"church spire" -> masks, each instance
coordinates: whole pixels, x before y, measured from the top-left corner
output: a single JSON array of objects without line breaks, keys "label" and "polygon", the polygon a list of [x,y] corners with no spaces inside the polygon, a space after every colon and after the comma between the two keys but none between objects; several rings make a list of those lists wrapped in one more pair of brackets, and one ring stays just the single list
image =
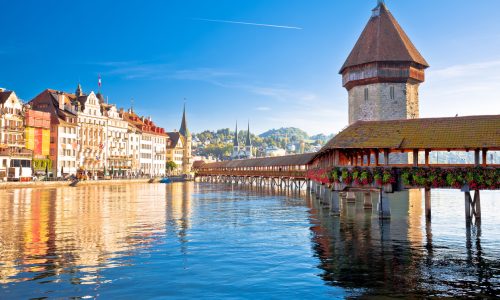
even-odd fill
[{"label": "church spire", "polygon": [[245,146],[251,146],[251,138],[250,133],[249,120],[248,123],[248,127],[247,131],[246,140]]},{"label": "church spire", "polygon": [[237,147],[239,146],[238,137],[238,130],[237,121],[236,123],[235,135],[234,138],[233,143],[233,147]]},{"label": "church spire", "polygon": [[75,92],[75,95],[78,97],[82,96],[83,94],[82,88],[80,82],[79,82],[77,86],[77,88]]},{"label": "church spire", "polygon": [[181,125],[179,131],[179,133],[186,137],[191,134],[187,126],[186,113],[186,105],[184,102],[184,106],[182,120]]}]

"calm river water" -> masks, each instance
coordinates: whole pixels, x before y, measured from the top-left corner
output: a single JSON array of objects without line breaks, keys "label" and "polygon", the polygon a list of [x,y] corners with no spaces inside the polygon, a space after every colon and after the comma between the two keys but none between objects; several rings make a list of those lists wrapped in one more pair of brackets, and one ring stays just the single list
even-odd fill
[{"label": "calm river water", "polygon": [[460,296],[500,297],[500,192],[481,192],[483,218],[481,226],[465,227],[463,195],[457,191],[433,191],[433,224],[426,224],[423,214],[422,194],[418,191],[395,194],[391,200],[392,220],[381,223],[375,213],[363,210],[361,198],[356,204],[344,204],[341,218],[333,218],[304,192],[297,194],[202,183],[176,183],[171,185],[153,184],[135,184],[116,186],[85,186],[74,188],[0,190],[0,299],[58,298],[143,299],[178,298],[319,299],[391,296],[395,297]]}]

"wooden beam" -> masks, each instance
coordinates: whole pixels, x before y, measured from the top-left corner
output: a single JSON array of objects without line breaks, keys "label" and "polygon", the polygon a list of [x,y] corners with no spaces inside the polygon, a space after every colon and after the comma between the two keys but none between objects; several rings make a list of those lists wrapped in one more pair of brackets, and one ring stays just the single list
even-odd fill
[{"label": "wooden beam", "polygon": [[379,150],[377,149],[374,150],[375,160],[375,166],[379,166]]},{"label": "wooden beam", "polygon": [[418,166],[418,156],[419,150],[417,149],[413,149],[413,166],[416,167]]},{"label": "wooden beam", "polygon": [[425,165],[428,166],[429,166],[429,157],[430,151],[429,149],[425,149]]},{"label": "wooden beam", "polygon": [[387,165],[385,166],[389,165],[389,151],[388,149],[384,149],[384,165]]},{"label": "wooden beam", "polygon": [[480,164],[480,149],[475,149],[474,158],[474,162],[475,166],[479,166]]},{"label": "wooden beam", "polygon": [[483,148],[482,151],[482,165],[485,166],[487,165],[487,151],[489,151],[485,148]]}]

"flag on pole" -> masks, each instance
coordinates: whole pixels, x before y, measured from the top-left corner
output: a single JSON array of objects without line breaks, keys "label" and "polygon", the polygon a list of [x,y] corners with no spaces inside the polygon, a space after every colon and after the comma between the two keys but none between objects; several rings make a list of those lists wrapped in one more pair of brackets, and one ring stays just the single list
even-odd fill
[{"label": "flag on pole", "polygon": [[101,80],[101,76],[99,73],[98,78],[98,87],[100,88],[102,84]]}]

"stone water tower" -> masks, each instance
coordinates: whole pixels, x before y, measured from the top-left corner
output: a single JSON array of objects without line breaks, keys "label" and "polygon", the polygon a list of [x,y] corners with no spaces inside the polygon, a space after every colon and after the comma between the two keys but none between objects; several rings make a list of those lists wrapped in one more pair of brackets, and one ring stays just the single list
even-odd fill
[{"label": "stone water tower", "polygon": [[425,79],[424,70],[430,66],[416,48],[383,2],[379,0],[377,6],[373,11],[372,16],[340,71],[343,79],[343,86],[348,90],[349,112],[349,125],[359,120],[387,120],[419,118],[419,86]]}]

